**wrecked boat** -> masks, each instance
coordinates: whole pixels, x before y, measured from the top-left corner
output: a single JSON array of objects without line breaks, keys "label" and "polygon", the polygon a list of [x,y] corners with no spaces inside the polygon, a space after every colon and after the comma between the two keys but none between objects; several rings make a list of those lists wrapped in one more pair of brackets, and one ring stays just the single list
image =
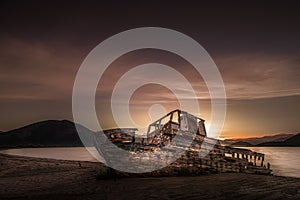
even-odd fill
[{"label": "wrecked boat", "polygon": [[[265,156],[264,154],[245,149],[221,145],[220,140],[207,137],[205,125],[205,120],[195,116],[187,112],[179,110],[174,110],[149,125],[146,137],[142,138],[138,138],[136,134],[137,128],[123,128],[106,130],[103,132],[107,139],[106,143],[97,136],[95,139],[95,146],[100,154],[108,164],[111,158],[117,158],[127,162],[130,160],[139,161],[139,164],[143,163],[144,167],[157,165],[157,168],[165,167],[160,171],[164,174],[180,175],[185,174],[221,173],[226,172],[236,172],[262,174],[271,174],[270,163],[264,164]],[[129,153],[125,155],[116,155],[115,148],[120,148]],[[107,144],[108,142],[114,144],[113,147]],[[179,158],[173,156],[180,153]],[[116,163],[113,164],[124,165],[124,163]],[[133,169],[128,172],[137,171]],[[165,164],[160,166],[161,162]],[[149,172],[153,168],[149,168]]]}]

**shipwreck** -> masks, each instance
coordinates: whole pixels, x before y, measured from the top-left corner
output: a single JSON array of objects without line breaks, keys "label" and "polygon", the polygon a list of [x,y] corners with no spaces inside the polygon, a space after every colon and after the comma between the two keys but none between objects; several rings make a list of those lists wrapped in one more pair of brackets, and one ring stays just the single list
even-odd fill
[{"label": "shipwreck", "polygon": [[[228,146],[222,145],[220,140],[207,137],[205,125],[205,120],[195,116],[187,112],[179,110],[174,110],[149,125],[146,137],[142,138],[136,137],[137,128],[123,128],[106,130],[103,132],[109,142],[114,144],[116,148],[121,148],[130,154],[134,157],[125,159],[146,160],[145,163],[155,159],[166,160],[170,159],[170,153],[179,150],[184,151],[180,157],[172,160],[168,166],[153,173],[164,174],[194,174],[213,173],[234,172],[264,174],[271,174],[270,164],[265,162],[265,156],[264,154],[241,148],[235,148]],[[106,145],[96,137],[95,141],[98,152],[105,158],[112,156],[116,156],[108,146],[104,149],[98,147]],[[162,152],[164,149],[164,153],[156,154],[152,152]]]}]

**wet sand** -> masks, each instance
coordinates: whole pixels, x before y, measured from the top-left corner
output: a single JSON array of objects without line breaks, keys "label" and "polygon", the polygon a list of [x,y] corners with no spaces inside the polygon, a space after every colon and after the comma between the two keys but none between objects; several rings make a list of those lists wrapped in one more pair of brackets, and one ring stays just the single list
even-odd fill
[{"label": "wet sand", "polygon": [[131,199],[135,200],[140,199],[287,199],[300,199],[300,179],[295,178],[233,173],[204,175],[195,177],[165,177],[133,178],[126,178],[103,180],[96,180],[97,172],[105,169],[106,167],[99,163],[57,160],[49,159],[21,157],[0,154],[0,199]]}]

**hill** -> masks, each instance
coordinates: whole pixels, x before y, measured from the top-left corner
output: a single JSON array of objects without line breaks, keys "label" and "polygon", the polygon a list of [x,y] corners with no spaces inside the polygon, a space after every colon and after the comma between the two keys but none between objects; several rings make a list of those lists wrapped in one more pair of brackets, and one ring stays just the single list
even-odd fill
[{"label": "hill", "polygon": [[300,133],[297,134],[289,138],[284,141],[280,142],[267,142],[259,144],[256,146],[270,147],[275,146],[273,147],[278,146],[282,146],[291,147],[295,146],[300,147]]},{"label": "hill", "polygon": [[[71,146],[83,146],[81,141],[76,130],[75,125],[73,122],[66,120],[58,121],[60,120],[49,120],[45,121],[39,122],[29,125],[25,126],[24,127],[9,131],[0,133],[0,147],[4,148],[5,147],[37,147],[41,146],[46,147]],[[83,126],[79,126],[82,130],[90,139],[90,144],[92,144],[92,136],[93,132]]]},{"label": "hill", "polygon": [[294,146],[300,146],[300,133],[299,133],[294,136],[290,138],[283,142],[287,145]]},{"label": "hill", "polygon": [[[5,132],[0,132],[0,148],[23,147],[54,147],[83,146],[73,122],[66,120],[47,120],[29,125],[13,130]],[[251,138],[230,140],[226,140],[222,141],[222,144],[227,145],[244,147],[259,146],[300,146],[300,133],[295,135],[289,134],[282,134],[270,136],[266,136],[259,138]],[[93,141],[92,137],[94,132],[90,130],[83,126],[79,125],[79,128],[86,134],[89,146],[93,146]]]},{"label": "hill", "polygon": [[249,143],[251,147],[252,146],[258,145],[262,143],[277,142],[282,142],[291,137],[295,135],[292,134],[279,134],[275,135],[259,137],[249,138],[231,139],[224,140],[224,142],[223,143],[227,145],[232,145],[238,142],[244,142],[244,144]]},{"label": "hill", "polygon": [[253,146],[251,143],[242,141],[238,141],[238,142],[233,143],[229,146],[238,147],[249,147]]}]

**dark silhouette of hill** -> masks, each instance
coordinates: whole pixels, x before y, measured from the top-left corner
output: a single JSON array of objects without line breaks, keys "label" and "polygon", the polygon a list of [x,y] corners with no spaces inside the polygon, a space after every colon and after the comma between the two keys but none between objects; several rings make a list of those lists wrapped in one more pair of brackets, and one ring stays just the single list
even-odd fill
[{"label": "dark silhouette of hill", "polygon": [[299,133],[294,136],[290,138],[283,142],[286,144],[292,146],[300,146],[300,133]]},{"label": "dark silhouette of hill", "polygon": [[279,146],[285,146],[290,147],[295,146],[300,147],[300,133],[297,134],[289,138],[282,142],[267,142],[258,144],[257,146],[271,147],[274,146],[274,147]]},{"label": "dark silhouette of hill", "polygon": [[[0,132],[0,148],[21,147],[54,147],[83,146],[73,122],[66,120],[47,120],[29,125],[13,130],[5,132]],[[272,136],[266,136],[259,138],[252,138],[233,140],[226,140],[221,143],[233,146],[249,147],[254,146],[300,146],[300,133],[299,133],[295,135],[287,134],[283,134]],[[89,146],[93,146],[93,136],[94,132],[81,125],[77,125],[85,135]],[[254,141],[255,144],[251,143]]]},{"label": "dark silhouette of hill", "polygon": [[276,142],[274,143],[280,142],[278,143],[282,142],[291,137],[295,135],[292,134],[277,134],[275,135],[259,137],[249,138],[234,139],[230,139],[224,140],[224,142],[223,143],[227,145],[233,145],[233,143],[236,147],[235,143],[240,142],[247,142],[243,144],[249,143],[251,147],[252,146],[258,145],[262,143]]},{"label": "dark silhouette of hill", "polygon": [[[75,125],[73,122],[66,120],[58,121],[60,120],[49,120],[45,121],[39,122],[29,125],[25,126],[24,127],[9,131],[0,133],[0,147],[48,147],[71,146],[83,146],[81,141],[76,130]],[[79,128],[84,132],[88,139],[90,144],[92,144],[92,136],[93,132],[83,126],[79,125]]]},{"label": "dark silhouette of hill", "polygon": [[238,142],[233,143],[229,146],[238,147],[249,147],[253,146],[251,143],[242,141],[238,141]]}]

